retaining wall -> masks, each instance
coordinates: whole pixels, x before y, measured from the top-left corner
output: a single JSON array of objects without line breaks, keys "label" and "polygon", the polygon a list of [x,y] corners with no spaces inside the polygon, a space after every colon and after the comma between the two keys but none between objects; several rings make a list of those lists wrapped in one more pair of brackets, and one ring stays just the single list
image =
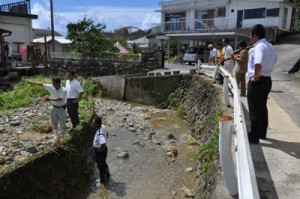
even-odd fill
[{"label": "retaining wall", "polygon": [[88,123],[82,123],[80,129],[73,132],[70,140],[69,140],[60,147],[55,147],[51,150],[48,150],[33,156],[25,162],[5,170],[5,172],[0,174],[0,198],[14,199],[51,199],[55,198],[66,199],[79,199],[84,190],[88,190],[91,182],[90,178],[94,171],[94,167],[93,150],[91,146],[92,140],[94,135],[94,131]]},{"label": "retaining wall", "polygon": [[43,72],[44,75],[51,76],[55,75],[58,76],[65,76],[67,70],[75,70],[77,74],[83,77],[92,77],[107,76],[114,75],[145,74],[149,71],[156,69],[161,67],[157,61],[143,63],[141,62],[134,62],[111,60],[86,59],[75,60],[68,59],[52,59],[50,62],[51,67],[44,71]]}]

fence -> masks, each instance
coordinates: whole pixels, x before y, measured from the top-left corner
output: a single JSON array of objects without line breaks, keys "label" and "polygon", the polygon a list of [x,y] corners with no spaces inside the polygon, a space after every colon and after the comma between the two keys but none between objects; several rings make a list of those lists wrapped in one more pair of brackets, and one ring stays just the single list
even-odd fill
[{"label": "fence", "polygon": [[[121,55],[116,54],[112,55],[106,55],[95,58],[85,57],[85,59],[89,59],[106,60],[123,61],[141,62],[141,54],[131,55]],[[50,57],[53,59],[81,59],[83,58],[80,53],[68,52],[50,52]]]},{"label": "fence", "polygon": [[[226,185],[228,192],[231,196],[239,195],[239,198],[244,199],[258,199],[260,198],[257,185],[255,172],[250,149],[248,139],[245,119],[237,83],[235,78],[222,67],[219,68],[215,66],[201,66],[199,62],[197,68],[204,70],[208,70],[213,72],[213,80],[215,79],[215,75],[219,72],[223,75],[224,79],[223,88],[224,102],[226,106],[230,106],[229,90],[233,96],[233,110],[234,108],[233,123],[231,116],[224,116],[220,118],[220,136],[219,145],[221,164]],[[234,163],[231,149],[234,147],[236,155],[236,170],[235,172]],[[234,136],[234,145],[232,148],[232,136]]]}]

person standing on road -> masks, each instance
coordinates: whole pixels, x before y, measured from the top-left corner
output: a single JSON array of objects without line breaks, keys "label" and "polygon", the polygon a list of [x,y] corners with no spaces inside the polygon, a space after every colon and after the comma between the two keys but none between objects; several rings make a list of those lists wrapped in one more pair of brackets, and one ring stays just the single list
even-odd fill
[{"label": "person standing on road", "polygon": [[215,65],[217,62],[217,49],[213,47],[215,46],[213,44],[209,44],[208,46],[209,52],[210,50],[209,60],[208,64],[211,65]]},{"label": "person standing on road", "polygon": [[253,50],[249,55],[248,66],[248,70],[246,75],[249,79],[247,93],[247,97],[249,109],[249,113],[251,124],[251,131],[248,135],[249,141],[251,143],[258,144],[260,139],[266,139],[267,130],[268,124],[268,118],[267,99],[272,87],[271,73],[277,60],[276,52],[273,46],[266,39],[265,29],[263,25],[257,23],[252,29],[249,36],[250,41],[253,45]]},{"label": "person standing on road", "polygon": [[[67,90],[61,86],[61,79],[58,77],[53,77],[52,80],[52,85],[50,84],[44,84],[40,82],[35,82],[31,80],[26,81],[30,84],[32,84],[43,87],[50,92],[50,96],[45,98],[44,100],[50,102],[52,106],[51,109],[50,116],[51,114],[51,120],[53,132],[54,139],[58,144],[60,142],[60,138],[64,138],[65,137],[66,125],[66,118],[67,118],[65,109],[66,107],[65,101],[67,93]],[[58,131],[58,121],[60,124],[61,133],[59,136]]]},{"label": "person standing on road", "polygon": [[240,51],[238,56],[234,56],[233,58],[238,64],[238,65],[235,76],[236,76],[237,85],[240,86],[241,90],[241,96],[246,96],[246,75],[248,63],[248,52],[246,48],[247,47],[247,43],[245,40],[241,40],[243,41],[239,42]]},{"label": "person standing on road", "polygon": [[223,77],[219,72],[221,65],[222,67],[223,57],[223,47],[221,42],[217,43],[217,59],[216,66],[213,76],[213,83],[216,83],[217,78],[218,79],[220,84],[223,84]]},{"label": "person standing on road", "polygon": [[66,83],[67,95],[67,108],[68,114],[71,120],[72,124],[72,128],[75,128],[80,122],[78,112],[79,103],[81,99],[83,94],[83,90],[80,84],[75,78],[75,71],[73,71],[69,70],[68,72],[67,70],[67,79]]},{"label": "person standing on road", "polygon": [[93,145],[95,152],[96,156],[95,157],[95,161],[96,161],[100,176],[100,181],[101,183],[105,183],[108,179],[110,175],[108,166],[106,162],[107,154],[108,151],[106,143],[107,143],[108,134],[105,125],[102,124],[102,118],[96,115],[93,120],[93,126],[96,130],[95,137],[94,135]]},{"label": "person standing on road", "polygon": [[223,38],[225,39],[222,39],[223,51],[224,60],[224,64],[223,64],[225,69],[231,74],[233,75],[234,63],[233,58],[232,60],[233,53],[233,49],[229,44],[229,40],[227,38]]}]

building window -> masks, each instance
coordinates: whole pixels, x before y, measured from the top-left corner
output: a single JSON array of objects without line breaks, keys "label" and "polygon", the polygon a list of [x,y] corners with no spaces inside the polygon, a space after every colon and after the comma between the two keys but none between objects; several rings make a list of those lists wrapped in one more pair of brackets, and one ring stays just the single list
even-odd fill
[{"label": "building window", "polygon": [[267,9],[267,15],[265,16],[270,17],[278,17],[279,15],[279,8],[276,8],[272,9]]},{"label": "building window", "polygon": [[181,12],[179,13],[167,13],[165,19],[165,30],[169,31],[180,30],[184,30],[185,28],[185,20],[186,14],[185,12]]},{"label": "building window", "polygon": [[225,17],[226,15],[226,8],[225,7],[223,8],[218,8],[217,11],[217,17]]},{"label": "building window", "polygon": [[256,9],[250,9],[244,10],[244,19],[250,19],[261,18],[265,18],[266,14],[266,8],[258,8]]}]

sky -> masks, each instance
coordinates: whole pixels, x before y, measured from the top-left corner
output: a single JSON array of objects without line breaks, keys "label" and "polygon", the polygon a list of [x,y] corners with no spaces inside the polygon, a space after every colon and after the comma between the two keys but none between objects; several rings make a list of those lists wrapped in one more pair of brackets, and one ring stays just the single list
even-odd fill
[{"label": "sky", "polygon": [[[160,13],[154,11],[160,9],[159,4],[157,4],[163,0],[53,0],[54,26],[54,30],[63,35],[67,35],[67,30],[66,25],[69,23],[76,23],[85,17],[93,20],[95,24],[100,23],[106,25],[105,31],[113,32],[116,29],[128,26],[138,27],[143,30],[147,30],[151,28],[153,24],[160,23]],[[50,6],[50,0],[31,0],[31,14],[38,15],[38,19],[33,20],[33,28],[39,28],[46,29],[51,27]]]}]

